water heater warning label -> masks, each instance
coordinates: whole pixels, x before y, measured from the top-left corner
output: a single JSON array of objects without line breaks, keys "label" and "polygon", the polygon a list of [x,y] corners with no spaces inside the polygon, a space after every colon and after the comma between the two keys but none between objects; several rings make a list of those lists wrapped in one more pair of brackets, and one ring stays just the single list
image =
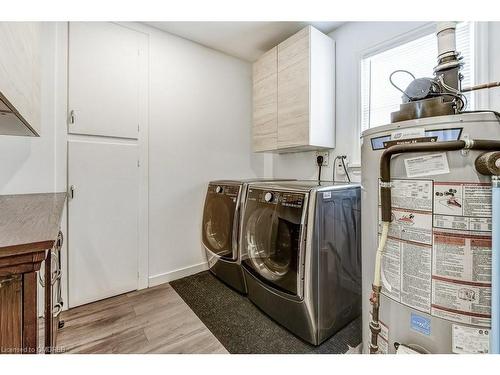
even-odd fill
[{"label": "water heater warning label", "polygon": [[462,323],[479,326],[489,326],[491,322],[491,189],[490,184],[462,182],[440,182],[429,180],[399,179],[392,181],[392,218],[387,245],[382,260],[382,290],[384,294],[400,303],[434,316]]},{"label": "water heater warning label", "polygon": [[392,219],[386,248],[382,258],[382,279],[383,293],[392,299],[423,312],[430,312],[431,306],[431,281],[432,231],[433,219],[432,215],[433,201],[433,180],[392,180],[392,200],[393,204]]},{"label": "water heater warning label", "polygon": [[425,155],[412,158],[408,158],[404,160],[405,169],[408,177],[412,178],[416,177],[429,176],[441,174],[445,174],[449,173],[449,168],[448,161],[446,153],[438,153],[440,154]]},{"label": "water heater warning label", "polygon": [[452,352],[460,354],[485,354],[489,353],[489,330],[483,328],[467,327],[454,324],[452,326]]},{"label": "water heater warning label", "polygon": [[434,182],[434,191],[433,246],[432,285],[432,315],[462,323],[484,326],[490,326],[491,304],[491,189],[489,184],[456,182]]}]

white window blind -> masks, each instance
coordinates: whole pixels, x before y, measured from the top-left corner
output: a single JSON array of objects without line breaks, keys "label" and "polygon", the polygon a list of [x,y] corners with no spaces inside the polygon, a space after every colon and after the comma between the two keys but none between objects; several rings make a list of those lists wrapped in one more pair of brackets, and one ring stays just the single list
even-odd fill
[{"label": "white window blind", "polygon": [[[361,60],[361,131],[374,127],[390,123],[390,113],[398,110],[402,102],[401,93],[390,84],[389,77],[392,72],[399,69],[407,70],[413,73],[416,78],[425,77],[433,77],[433,69],[437,64],[437,42],[435,32],[417,39],[373,55],[367,56]],[[462,83],[463,87],[475,84],[474,75],[474,47],[473,22],[464,22],[457,25],[456,34],[457,49],[463,57],[464,65],[461,72],[464,76]],[[394,83],[404,90],[411,81],[412,77],[404,73],[396,73],[393,77]],[[473,95],[467,94],[468,105],[467,109],[474,109]]]}]

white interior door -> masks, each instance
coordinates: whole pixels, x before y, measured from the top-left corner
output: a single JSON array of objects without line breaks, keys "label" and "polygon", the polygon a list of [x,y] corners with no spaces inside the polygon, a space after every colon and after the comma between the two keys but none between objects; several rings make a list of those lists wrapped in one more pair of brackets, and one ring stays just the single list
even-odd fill
[{"label": "white interior door", "polygon": [[138,238],[139,196],[138,149],[135,143],[116,142],[105,140],[97,141],[69,140],[68,145],[68,186],[73,189],[73,198],[70,193],[68,208],[68,248],[69,308],[137,289],[138,283]]},{"label": "white interior door", "polygon": [[141,80],[144,76],[142,67],[141,46],[144,35],[121,25],[107,22],[71,22],[69,26],[69,63],[68,102],[69,118],[68,133],[75,134],[97,135],[137,139],[140,121],[139,98],[141,88]]}]

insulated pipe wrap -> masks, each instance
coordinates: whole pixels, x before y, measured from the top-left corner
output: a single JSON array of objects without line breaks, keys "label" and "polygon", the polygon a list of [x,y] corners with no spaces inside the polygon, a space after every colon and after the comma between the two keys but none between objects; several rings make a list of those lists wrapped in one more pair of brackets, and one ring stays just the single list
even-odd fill
[{"label": "insulated pipe wrap", "polygon": [[[391,222],[392,220],[392,213],[391,206],[386,204],[384,205],[383,203],[381,211],[381,220],[385,222]],[[391,197],[391,188],[382,186],[380,189],[381,198],[381,202],[391,202],[392,198]]]},{"label": "insulated pipe wrap", "polygon": [[497,176],[500,175],[500,152],[496,151],[497,152],[487,152],[482,154],[476,159],[475,163],[475,167],[478,172],[484,175],[493,175]]}]

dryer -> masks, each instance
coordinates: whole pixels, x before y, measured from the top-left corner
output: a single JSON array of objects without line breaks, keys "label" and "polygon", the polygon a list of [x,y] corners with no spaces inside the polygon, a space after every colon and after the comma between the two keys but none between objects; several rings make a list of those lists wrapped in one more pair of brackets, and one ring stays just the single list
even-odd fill
[{"label": "dryer", "polygon": [[202,242],[206,252],[209,269],[216,276],[225,283],[241,293],[246,293],[246,286],[241,267],[241,260],[238,241],[239,237],[241,213],[241,207],[245,199],[248,183],[259,181],[262,183],[276,181],[268,179],[248,179],[246,180],[219,180],[209,182],[204,206],[202,222]]},{"label": "dryer", "polygon": [[242,215],[241,236],[241,248],[242,266],[250,300],[277,322],[307,342],[317,346],[361,314],[361,258],[360,237],[361,233],[360,184],[307,181],[295,181],[271,184],[254,183],[249,185]]}]

